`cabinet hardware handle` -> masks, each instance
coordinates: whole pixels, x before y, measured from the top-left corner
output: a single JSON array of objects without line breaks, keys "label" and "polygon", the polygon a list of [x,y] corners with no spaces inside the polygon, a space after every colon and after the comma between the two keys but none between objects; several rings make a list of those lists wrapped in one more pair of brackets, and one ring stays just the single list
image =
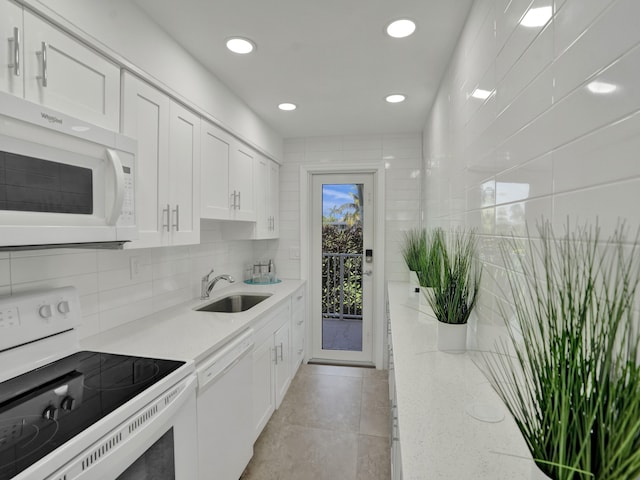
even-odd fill
[{"label": "cabinet hardware handle", "polygon": [[281,341],[280,348],[280,357],[281,361],[284,361],[283,356],[283,344]]},{"label": "cabinet hardware handle", "polygon": [[163,223],[162,228],[164,231],[165,227],[168,233],[170,230],[170,206],[168,203],[166,209],[162,209],[162,216],[164,220],[165,213],[166,211],[166,223],[167,224]]},{"label": "cabinet hardware handle", "polygon": [[303,320],[300,320],[296,322],[297,325],[301,325],[303,324]]},{"label": "cabinet hardware handle", "polygon": [[172,225],[172,227],[174,227],[177,233],[178,232],[180,231],[179,226],[179,206],[177,203],[175,210],[174,209],[175,215],[175,224]]},{"label": "cabinet hardware handle", "polygon": [[42,57],[42,75],[36,77],[42,81],[42,87],[47,87],[48,85],[48,44],[45,42],[41,42],[41,51],[36,54]]},{"label": "cabinet hardware handle", "polygon": [[237,209],[240,210],[241,210],[241,193],[242,192],[238,191],[238,204]]},{"label": "cabinet hardware handle", "polygon": [[13,32],[13,37],[10,41],[13,47],[13,63],[9,65],[9,68],[13,68],[15,76],[20,76],[20,33],[18,27],[14,27]]}]

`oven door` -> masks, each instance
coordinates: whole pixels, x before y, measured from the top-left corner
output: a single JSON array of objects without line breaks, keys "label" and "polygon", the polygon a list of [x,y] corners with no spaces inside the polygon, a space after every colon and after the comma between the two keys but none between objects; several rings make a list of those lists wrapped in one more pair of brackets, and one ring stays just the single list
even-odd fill
[{"label": "oven door", "polygon": [[136,480],[142,479],[165,480],[194,480],[197,476],[197,456],[196,391],[196,377],[192,374],[178,386],[170,390],[111,431],[106,437],[91,446],[60,470],[46,478],[46,480]]}]

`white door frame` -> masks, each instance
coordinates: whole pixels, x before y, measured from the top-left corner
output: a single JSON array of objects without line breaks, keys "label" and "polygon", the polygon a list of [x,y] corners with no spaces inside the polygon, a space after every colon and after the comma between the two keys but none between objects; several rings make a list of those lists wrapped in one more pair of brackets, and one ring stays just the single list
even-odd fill
[{"label": "white door frame", "polygon": [[[373,276],[373,302],[372,337],[373,360],[376,368],[383,368],[384,327],[386,306],[385,293],[385,167],[383,162],[376,163],[328,164],[308,164],[300,166],[300,253],[301,279],[306,280],[310,284],[311,260],[311,236],[310,232],[312,179],[315,174],[373,173],[374,179],[375,191],[374,202],[374,250],[376,257],[376,266]],[[309,356],[312,352],[311,334],[312,328],[307,328],[306,348],[305,361],[309,361]],[[310,295],[307,295],[307,311],[310,312]]]}]

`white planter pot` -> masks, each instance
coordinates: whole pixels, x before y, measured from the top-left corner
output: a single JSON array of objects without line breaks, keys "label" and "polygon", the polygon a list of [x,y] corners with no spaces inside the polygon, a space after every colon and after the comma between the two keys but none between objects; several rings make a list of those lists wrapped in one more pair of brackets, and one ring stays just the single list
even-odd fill
[{"label": "white planter pot", "polygon": [[420,291],[420,299],[419,301],[420,307],[430,308],[430,305],[427,298],[427,292],[433,289],[430,287],[419,287]]},{"label": "white planter pot", "polygon": [[450,353],[462,353],[466,352],[467,324],[449,324],[438,321],[437,324],[437,342],[438,350]]},{"label": "white planter pot", "polygon": [[417,272],[413,271],[409,271],[409,279],[410,291],[415,293],[420,288],[418,279]]},{"label": "white planter pot", "polygon": [[534,461],[532,461],[531,478],[531,480],[551,480],[551,477],[548,476],[541,471]]}]

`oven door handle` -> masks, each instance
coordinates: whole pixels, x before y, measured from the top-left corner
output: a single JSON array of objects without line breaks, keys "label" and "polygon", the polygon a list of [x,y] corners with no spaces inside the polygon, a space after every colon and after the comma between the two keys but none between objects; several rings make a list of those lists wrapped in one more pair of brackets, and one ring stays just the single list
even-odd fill
[{"label": "oven door handle", "polygon": [[112,168],[115,180],[114,197],[113,207],[107,221],[107,225],[116,225],[117,221],[121,214],[122,207],[124,200],[125,180],[123,167],[119,156],[115,150],[110,149],[106,149],[106,154]]}]

